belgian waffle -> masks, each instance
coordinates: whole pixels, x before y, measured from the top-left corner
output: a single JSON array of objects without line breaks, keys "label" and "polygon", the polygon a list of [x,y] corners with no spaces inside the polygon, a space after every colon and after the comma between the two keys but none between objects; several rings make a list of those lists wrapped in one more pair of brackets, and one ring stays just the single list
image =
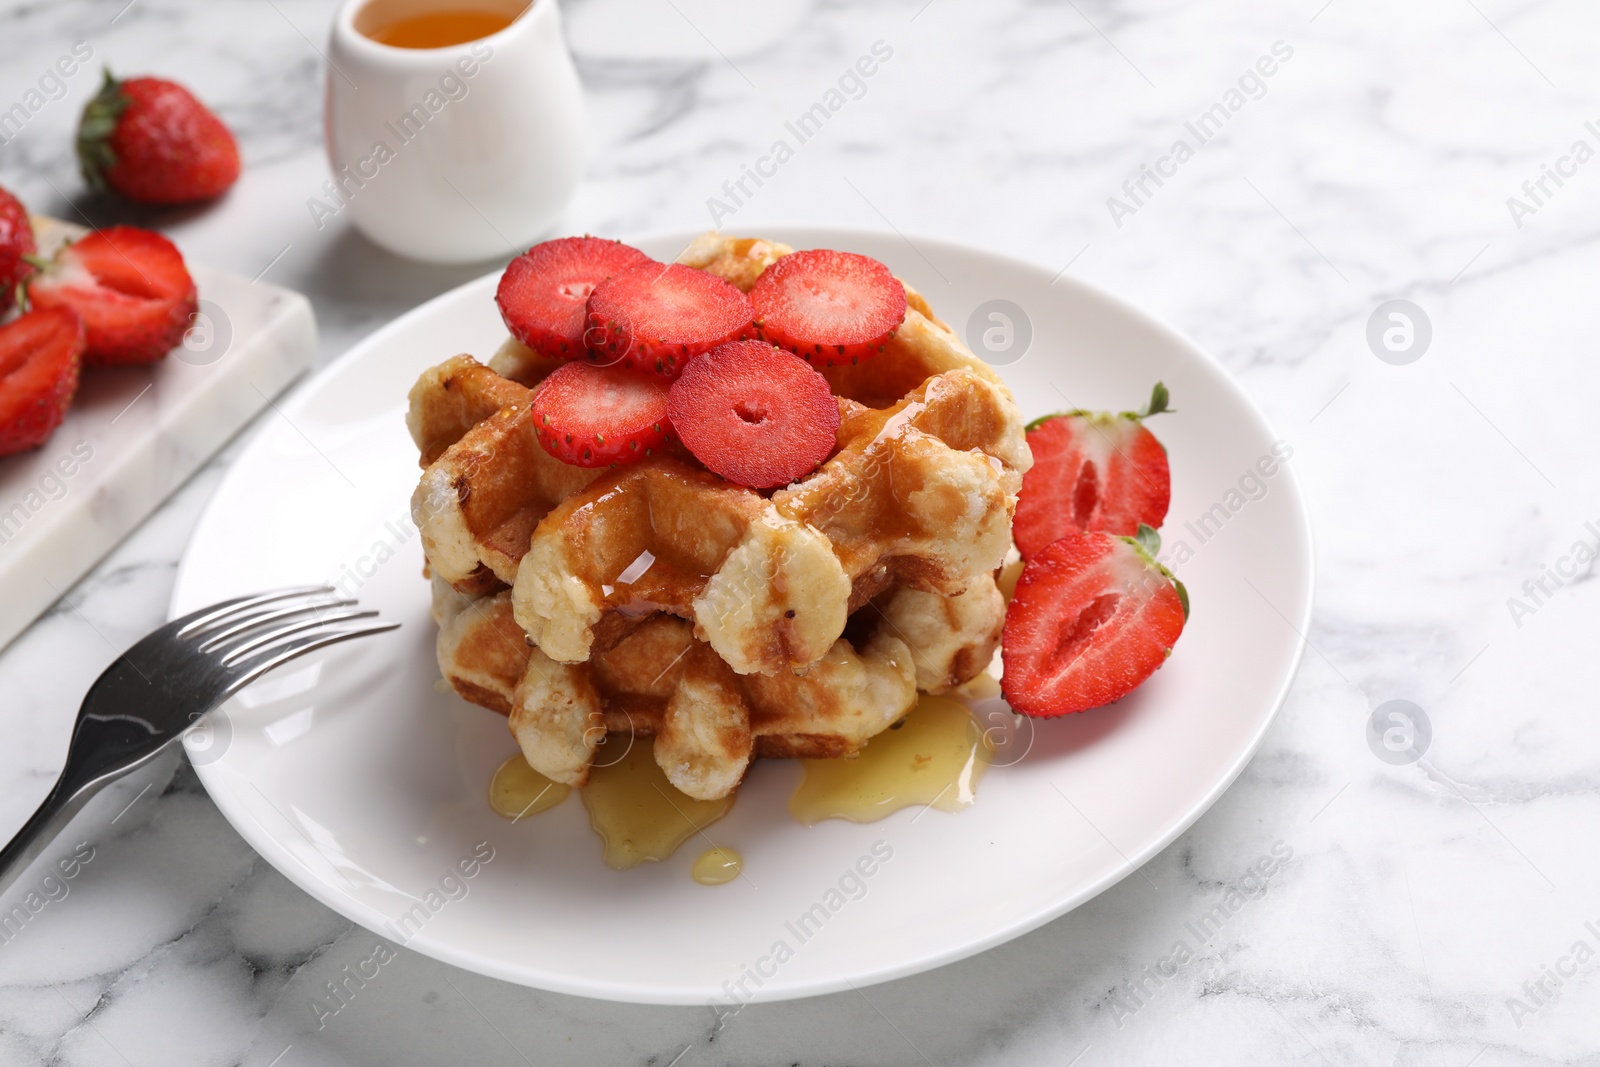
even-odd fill
[{"label": "belgian waffle", "polygon": [[[1009,394],[967,370],[958,368],[930,378],[888,409],[873,409],[845,399],[835,454],[804,481],[767,497],[671,458],[656,458],[608,473],[549,511],[535,529],[514,581],[515,618],[547,656],[562,662],[584,662],[613,614],[657,609],[693,619],[697,632],[740,675],[803,669],[823,655],[843,631],[849,612],[894,583],[947,596],[960,595],[974,578],[999,566],[1010,543],[1010,521],[1027,451]],[[630,575],[642,560],[648,569],[636,579]]]},{"label": "belgian waffle", "polygon": [[[536,442],[529,412],[535,385],[556,366],[510,340],[486,366],[461,355],[425,372],[411,392],[408,422],[425,470],[412,502],[433,581],[440,669],[462,697],[505,714],[530,764],[555,780],[580,785],[608,732],[652,738],[656,760],[680,791],[709,799],[733,790],[753,757],[847,756],[910,710],[919,690],[935,692],[964,683],[986,668],[998,643],[1004,606],[993,577],[1010,543],[1010,520],[1022,474],[1031,464],[1020,417],[1005,386],[908,287],[907,319],[873,360],[824,371],[840,402],[841,422],[834,454],[801,482],[768,495],[725,482],[677,447],[615,471],[575,468],[555,460]],[[788,248],[775,242],[705,235],[680,260],[746,288]]]},{"label": "belgian waffle", "polygon": [[680,791],[699,797],[723,796],[737,784],[751,757],[845,757],[910,710],[920,691],[939,693],[971,680],[988,665],[998,645],[1005,604],[992,577],[984,574],[962,595],[948,598],[906,588],[895,589],[858,613],[850,634],[841,638],[803,674],[737,675],[704,643],[695,640],[690,622],[665,614],[651,615],[614,644],[580,664],[559,664],[528,644],[513,616],[510,591],[478,596],[459,593],[439,577],[433,578],[434,618],[439,625],[438,654],[443,675],[463,698],[508,715],[512,732],[535,767],[558,781],[582,782],[597,749],[611,733],[654,738],[655,757]]}]

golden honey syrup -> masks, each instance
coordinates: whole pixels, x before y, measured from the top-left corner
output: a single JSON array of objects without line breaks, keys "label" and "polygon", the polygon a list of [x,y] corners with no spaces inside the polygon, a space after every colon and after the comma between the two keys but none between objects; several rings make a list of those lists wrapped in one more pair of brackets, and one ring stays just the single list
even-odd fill
[{"label": "golden honey syrup", "polygon": [[496,813],[513,821],[548,810],[567,798],[570,786],[554,782],[532,768],[522,754],[518,754],[505,761],[496,771],[489,786],[489,804]]},{"label": "golden honey syrup", "polygon": [[691,875],[696,882],[707,885],[721,885],[732,881],[741,874],[743,859],[735,850],[723,847],[717,847],[702,853],[695,861],[691,869]]},{"label": "golden honey syrup", "polygon": [[515,16],[498,12],[448,9],[416,14],[388,22],[366,33],[370,39],[392,47],[415,49],[432,49],[467,43],[489,36],[506,28],[514,21]]},{"label": "golden honey syrup", "polygon": [[909,806],[929,806],[953,813],[970,805],[975,800],[975,788],[989,762],[983,734],[966,704],[952,697],[924,695],[901,723],[871,738],[856,758],[803,760],[804,780],[789,802],[791,815],[808,826],[830,818],[841,818],[860,823],[876,821]]},{"label": "golden honey syrup", "polygon": [[709,801],[697,800],[678,791],[655,763],[649,742],[632,744],[625,755],[610,765],[593,767],[588,782],[580,792],[592,826],[603,842],[605,864],[617,869],[628,869],[646,861],[657,861],[669,857],[685,840],[723,817],[733,806],[734,796]]}]

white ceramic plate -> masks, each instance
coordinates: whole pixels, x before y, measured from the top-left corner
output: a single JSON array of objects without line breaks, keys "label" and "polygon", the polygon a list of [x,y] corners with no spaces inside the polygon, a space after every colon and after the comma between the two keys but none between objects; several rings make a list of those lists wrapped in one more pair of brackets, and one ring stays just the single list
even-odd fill
[{"label": "white ceramic plate", "polygon": [[[419,470],[402,418],[405,394],[420,370],[462,350],[486,359],[503,339],[491,275],[439,297],[376,333],[293,394],[233,465],[196,530],[175,583],[174,616],[229,595],[329,578],[405,627],[285,670],[231,704],[190,751],[216,804],[254,848],[305,890],[350,919],[435,958],[508,981],[580,995],[635,1002],[694,1004],[727,997],[726,982],[769,1000],[825,993],[904,976],[970,955],[1035,928],[1111,886],[1189,827],[1232,782],[1256,749],[1291,684],[1311,610],[1313,565],[1309,521],[1291,463],[1261,479],[1276,437],[1227,373],[1188,341],[1111,297],[1039,267],[957,245],[868,232],[780,229],[765,234],[801,247],[835,247],[877,256],[927,294],[936,312],[962,332],[979,305],[1001,298],[1024,310],[1033,336],[1025,354],[1001,367],[1028,417],[1069,407],[1128,409],[1142,404],[1157,378],[1169,384],[1177,411],[1154,424],[1170,452],[1174,490],[1166,535],[1195,606],[1170,662],[1133,696],[1110,708],[1039,724],[1026,759],[989,771],[974,806],[961,813],[907,810],[868,826],[835,821],[804,829],[785,810],[800,768],[780,761],[757,764],[730,815],[707,833],[745,856],[745,877],[718,888],[693,883],[687,869],[704,846],[692,841],[667,861],[621,872],[606,868],[578,797],[514,826],[488,810],[484,791],[493,770],[516,749],[502,718],[439,691],[420,547],[407,511]],[[673,257],[691,236],[679,233],[638,242],[656,257]],[[821,903],[827,918],[802,941],[795,921]],[[850,873],[875,847],[892,854],[865,879]],[[454,876],[460,863],[493,852],[469,880]]]}]

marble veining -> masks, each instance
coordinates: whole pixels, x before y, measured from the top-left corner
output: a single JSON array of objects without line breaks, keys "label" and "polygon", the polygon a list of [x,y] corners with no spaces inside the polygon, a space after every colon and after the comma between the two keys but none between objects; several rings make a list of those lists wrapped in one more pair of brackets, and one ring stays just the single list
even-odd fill
[{"label": "marble veining", "polygon": [[[561,229],[619,235],[710,224],[708,200],[877,40],[894,49],[878,76],[724,225],[756,233],[766,221],[859,225],[961,240],[1037,261],[1116,292],[1186,332],[1231,370],[1293,447],[1318,534],[1319,600],[1304,667],[1263,749],[1214,809],[1136,875],[1043,929],[957,965],[857,992],[747,1009],[720,1030],[710,1010],[621,1006],[516,988],[398,950],[356,994],[327,1012],[327,983],[374,958],[375,937],[316,904],[247,848],[184,767],[155,782],[85,843],[94,856],[0,951],[0,1064],[543,1064],[1276,1063],[1495,1065],[1600,1062],[1600,733],[1587,695],[1600,687],[1593,571],[1553,584],[1546,570],[1596,523],[1592,282],[1600,262],[1600,165],[1582,165],[1519,219],[1506,204],[1600,119],[1592,52],[1600,15],[1577,0],[1485,0],[1385,6],[1358,0],[1185,4],[1172,0],[899,0],[871,3],[569,0],[567,24],[588,98],[592,162]],[[70,131],[95,78],[80,74],[0,149],[0,182],[50,215],[161,226],[197,260],[306,293],[315,304],[323,365],[397,313],[499,264],[443,268],[394,260],[336,221],[318,231],[303,205],[322,185],[321,76],[331,0],[70,0],[0,4],[0,111],[77,39],[122,73],[169,72],[214,104],[239,135],[248,170],[228,199],[209,210],[130,210],[84,192],[71,158]],[[121,648],[161,621],[184,540],[238,445],[225,449],[0,656],[0,827],[17,827],[48,787],[84,686]],[[1265,89],[1118,225],[1107,204],[1278,41],[1294,50]],[[1422,306],[1434,329],[1431,349],[1409,366],[1380,362],[1365,338],[1376,305],[1398,296]],[[1374,708],[1403,697],[1426,710],[1433,743],[1416,764],[1384,763],[1365,735]],[[1196,924],[1231,892],[1243,902],[1214,930]],[[1529,614],[1507,607],[1546,580]]]}]

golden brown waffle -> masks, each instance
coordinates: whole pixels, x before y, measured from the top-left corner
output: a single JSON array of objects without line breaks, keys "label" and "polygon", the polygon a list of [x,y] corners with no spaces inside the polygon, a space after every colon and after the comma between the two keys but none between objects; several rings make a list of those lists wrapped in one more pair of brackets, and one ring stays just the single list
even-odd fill
[{"label": "golden brown waffle", "polygon": [[1010,394],[970,371],[958,368],[930,378],[888,409],[875,409],[843,400],[837,450],[815,473],[769,497],[669,459],[650,460],[606,474],[550,511],[537,527],[516,575],[513,599],[517,621],[547,656],[564,663],[586,662],[609,615],[652,608],[695,620],[697,633],[739,674],[803,669],[822,655],[842,633],[848,611],[894,583],[947,596],[959,595],[974,578],[998,568],[1010,544],[1011,513],[1029,455]]},{"label": "golden brown waffle", "polygon": [[[508,340],[487,367],[461,355],[425,372],[411,392],[408,422],[425,470],[412,501],[434,585],[440,668],[462,697],[505,714],[531,765],[558,781],[581,784],[607,732],[652,737],[657,761],[678,788],[699,798],[727,795],[754,756],[838,756],[851,754],[910,709],[919,690],[936,692],[968,681],[987,666],[998,643],[1004,604],[992,578],[1007,548],[1016,492],[1031,461],[1015,404],[999,379],[908,289],[908,318],[874,360],[825,372],[840,399],[841,421],[835,454],[802,482],[768,495],[724,482],[676,446],[640,464],[614,470],[579,469],[556,461],[537,444],[529,415],[534,386],[557,365]],[[713,235],[699,239],[679,258],[747,289],[787,245]]]},{"label": "golden brown waffle", "polygon": [[805,674],[737,675],[705,644],[694,639],[690,623],[666,614],[653,614],[584,664],[558,664],[527,643],[513,617],[509,592],[471,597],[434,578],[434,616],[440,627],[438,654],[444,677],[468,700],[508,715],[512,731],[532,765],[555,780],[582,785],[597,749],[611,733],[653,738],[655,757],[675,786],[688,795],[706,798],[726,795],[738,782],[752,758],[848,756],[911,709],[919,691],[942,692],[972,679],[988,665],[998,645],[1005,605],[992,577],[985,575],[962,596],[948,598],[908,589],[894,590],[859,611],[861,636],[839,639]]},{"label": "golden brown waffle", "polygon": [[602,471],[573,467],[551,457],[537,441],[531,419],[532,389],[504,378],[463,354],[425,372],[411,391],[408,425],[426,468],[411,502],[431,571],[463,592],[486,592],[511,584],[534,529],[550,508],[594,480]]}]

